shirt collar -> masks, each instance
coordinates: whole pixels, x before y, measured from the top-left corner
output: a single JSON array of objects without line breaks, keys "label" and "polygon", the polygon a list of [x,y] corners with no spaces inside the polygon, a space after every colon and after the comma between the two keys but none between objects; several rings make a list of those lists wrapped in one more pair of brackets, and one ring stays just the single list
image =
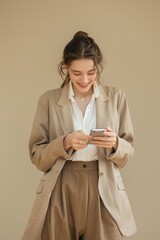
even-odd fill
[{"label": "shirt collar", "polygon": [[[99,89],[96,80],[93,85],[93,96],[96,98],[98,98],[100,94],[99,91]],[[71,81],[69,83],[69,99],[73,101],[74,100],[73,96],[74,98],[74,93]]]}]

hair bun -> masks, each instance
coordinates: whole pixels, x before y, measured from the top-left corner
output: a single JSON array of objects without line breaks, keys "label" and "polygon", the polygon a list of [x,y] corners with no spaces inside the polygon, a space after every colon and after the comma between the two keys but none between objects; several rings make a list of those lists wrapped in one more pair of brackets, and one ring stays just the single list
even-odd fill
[{"label": "hair bun", "polygon": [[74,38],[82,37],[87,38],[88,36],[88,34],[87,33],[82,31],[79,31],[75,33]]}]

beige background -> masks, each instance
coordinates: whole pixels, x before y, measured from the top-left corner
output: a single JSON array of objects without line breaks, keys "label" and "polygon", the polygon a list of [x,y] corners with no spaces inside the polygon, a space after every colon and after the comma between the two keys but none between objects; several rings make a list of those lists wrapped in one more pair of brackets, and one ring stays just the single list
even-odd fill
[{"label": "beige background", "polygon": [[160,68],[159,64],[160,54],[160,0],[78,0],[0,0],[0,120],[0,150],[1,154],[0,167],[0,240],[19,240],[29,215],[33,201],[35,191],[41,174],[30,162],[28,152],[28,140],[38,98],[46,90],[60,86],[61,80],[57,72],[57,65],[61,59],[63,47],[71,38],[74,33],[79,30],[87,31],[94,38],[103,51],[105,62],[103,77],[105,83],[124,89],[127,96],[135,131],[135,147],[136,153],[133,161],[128,164],[122,172],[137,223],[138,233],[129,239],[134,240],[160,240],[160,234],[159,218],[160,212],[160,185],[159,170],[160,166],[158,150],[160,146],[159,142],[160,124],[160,97],[159,93],[160,83]]}]

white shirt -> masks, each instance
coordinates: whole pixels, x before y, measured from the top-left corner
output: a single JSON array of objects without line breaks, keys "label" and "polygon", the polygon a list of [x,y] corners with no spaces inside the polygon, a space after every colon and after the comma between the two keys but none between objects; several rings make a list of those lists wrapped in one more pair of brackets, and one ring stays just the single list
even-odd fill
[{"label": "white shirt", "polygon": [[[95,100],[98,96],[99,98],[99,90],[97,85],[96,82],[94,83],[93,88],[93,94],[91,99],[88,105],[87,106],[84,116],[83,115],[79,107],[74,98],[74,92],[72,87],[72,83],[70,81],[69,92],[69,98],[71,102],[73,111],[73,115],[72,117],[73,119],[74,131],[82,130],[87,134],[89,135],[91,130],[91,129],[96,128],[96,105]],[[97,152],[97,147],[91,144],[87,144],[89,145],[85,148],[80,150],[75,151],[75,152],[71,158],[70,160],[75,161],[93,161],[98,159]]]}]

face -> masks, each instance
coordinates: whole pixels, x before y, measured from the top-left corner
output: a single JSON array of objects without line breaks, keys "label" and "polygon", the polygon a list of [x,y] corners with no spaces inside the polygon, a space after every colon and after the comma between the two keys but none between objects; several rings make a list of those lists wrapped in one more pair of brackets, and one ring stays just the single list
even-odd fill
[{"label": "face", "polygon": [[67,70],[68,70],[69,75],[72,83],[73,89],[75,94],[80,95],[85,95],[91,92],[93,92],[93,83],[95,82],[96,78],[97,71],[93,60],[89,59],[82,59],[78,60],[73,60]]}]

